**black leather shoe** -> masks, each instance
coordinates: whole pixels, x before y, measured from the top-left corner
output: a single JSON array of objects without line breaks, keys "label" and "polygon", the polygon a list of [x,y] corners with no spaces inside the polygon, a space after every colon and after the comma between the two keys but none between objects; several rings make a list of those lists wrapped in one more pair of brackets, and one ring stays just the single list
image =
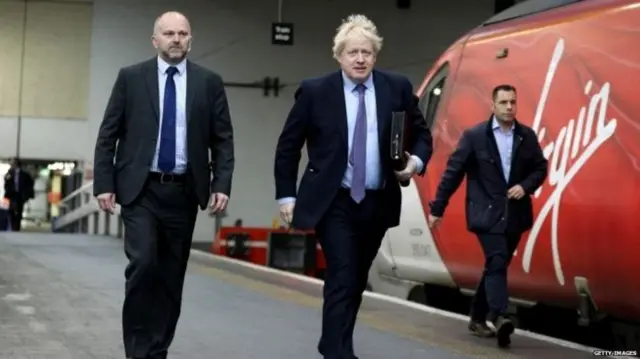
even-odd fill
[{"label": "black leather shoe", "polygon": [[515,328],[513,322],[509,319],[505,317],[498,317],[495,322],[497,341],[499,347],[503,348],[508,347],[511,343],[510,335],[514,332]]}]

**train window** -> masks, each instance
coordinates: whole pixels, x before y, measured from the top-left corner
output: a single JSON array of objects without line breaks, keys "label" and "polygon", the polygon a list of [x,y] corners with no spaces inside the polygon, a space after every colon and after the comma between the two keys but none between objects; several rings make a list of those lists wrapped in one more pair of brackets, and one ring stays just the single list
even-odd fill
[{"label": "train window", "polygon": [[530,0],[528,1],[522,1],[502,11],[485,21],[481,26],[485,26],[531,15],[580,2],[584,0]]},{"label": "train window", "polygon": [[446,63],[429,82],[422,97],[420,106],[427,123],[428,128],[432,129],[436,117],[448,73],[448,66]]}]

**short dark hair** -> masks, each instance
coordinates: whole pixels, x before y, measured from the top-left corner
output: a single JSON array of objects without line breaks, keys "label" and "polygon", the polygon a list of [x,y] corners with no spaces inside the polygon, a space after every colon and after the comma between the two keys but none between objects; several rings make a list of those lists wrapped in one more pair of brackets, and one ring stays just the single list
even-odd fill
[{"label": "short dark hair", "polygon": [[516,88],[512,85],[508,84],[502,84],[495,87],[492,92],[492,100],[495,100],[499,91],[513,92],[515,93],[516,92]]}]

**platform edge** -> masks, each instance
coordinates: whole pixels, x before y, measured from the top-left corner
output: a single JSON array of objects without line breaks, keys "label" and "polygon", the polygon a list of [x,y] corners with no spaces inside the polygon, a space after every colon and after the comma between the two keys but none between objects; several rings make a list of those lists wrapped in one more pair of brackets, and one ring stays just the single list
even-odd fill
[{"label": "platform edge", "polygon": [[[297,280],[303,282],[323,286],[323,281],[318,279],[294,273],[288,272],[243,261],[198,250],[192,249],[190,254],[199,258],[202,260],[219,261],[251,269]],[[469,320],[469,316],[459,314],[445,311],[440,309],[390,296],[378,293],[369,292],[365,292],[364,296],[370,298],[410,308],[427,313],[466,322]],[[514,334],[559,346],[585,352],[592,353],[600,348],[591,347],[568,341],[543,335],[520,329],[516,329]]]}]

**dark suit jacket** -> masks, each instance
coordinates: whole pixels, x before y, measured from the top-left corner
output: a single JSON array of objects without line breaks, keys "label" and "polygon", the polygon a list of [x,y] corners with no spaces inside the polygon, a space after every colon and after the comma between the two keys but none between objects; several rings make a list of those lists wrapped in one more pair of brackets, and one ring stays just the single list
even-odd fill
[{"label": "dark suit jacket", "polygon": [[[464,131],[456,149],[450,158],[437,190],[435,198],[430,205],[432,215],[439,217],[443,215],[450,198],[460,185],[465,175],[467,176],[466,211],[467,228],[472,232],[479,233],[522,233],[531,228],[533,220],[533,214],[531,196],[543,183],[547,175],[547,161],[544,157],[535,132],[529,127],[515,121],[511,171],[508,182],[504,179],[499,152],[492,128],[492,118]],[[507,200],[507,190],[518,183],[526,191],[526,196],[518,200]]]},{"label": "dark suit jacket", "polygon": [[34,181],[32,177],[28,172],[21,170],[18,178],[19,186],[17,192],[15,186],[15,170],[13,167],[6,172],[4,182],[4,197],[17,204],[23,204],[29,200],[34,198]]},{"label": "dark suit jacket", "polygon": [[[148,176],[155,151],[159,128],[159,97],[157,59],[155,58],[119,70],[99,131],[95,149],[94,170],[94,194],[115,193],[117,202],[123,205],[128,205],[138,196]],[[215,73],[187,60],[187,98],[186,102],[187,134],[187,185],[193,189],[197,197],[199,205],[203,210],[207,205],[211,192],[220,192],[230,195],[234,162],[233,133],[226,95],[221,77]],[[209,150],[213,161],[210,165]],[[214,176],[211,180],[211,170]]]},{"label": "dark suit jacket", "polygon": [[[299,229],[313,229],[317,224],[331,203],[341,185],[347,167],[348,155],[347,123],[342,74],[339,70],[326,76],[303,81],[295,94],[295,101],[279,138],[276,150],[274,172],[276,188],[276,199],[287,197],[297,197],[293,217],[292,227]],[[411,83],[405,77],[381,71],[373,70],[373,75],[377,104],[377,117],[382,170],[385,179],[384,198],[386,204],[387,224],[390,228],[399,224],[401,201],[400,187],[393,171],[390,155],[390,135],[391,115],[393,111],[406,111],[408,118],[408,130],[411,134],[411,142],[408,147],[410,153],[416,155],[423,161],[425,170],[432,153],[432,138],[423,116],[418,107]],[[309,162],[296,192],[296,187],[301,149],[306,141]]]}]

